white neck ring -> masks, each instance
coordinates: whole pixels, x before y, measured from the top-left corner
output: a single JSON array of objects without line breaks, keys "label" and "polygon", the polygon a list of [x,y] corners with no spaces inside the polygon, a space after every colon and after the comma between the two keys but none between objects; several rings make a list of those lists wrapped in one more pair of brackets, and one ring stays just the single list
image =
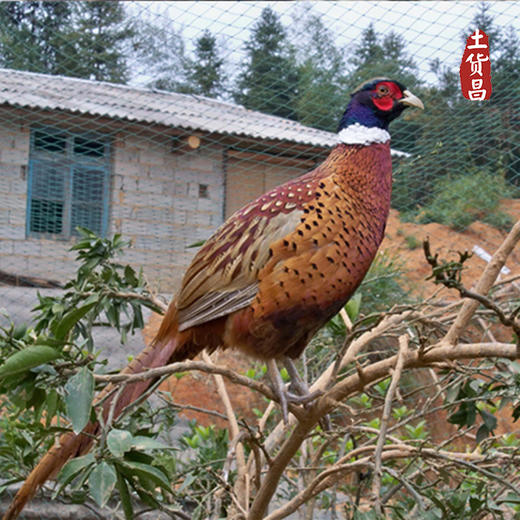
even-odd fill
[{"label": "white neck ring", "polygon": [[358,123],[354,123],[341,130],[337,135],[338,142],[346,144],[352,144],[369,145],[375,143],[385,143],[390,140],[390,136],[389,132],[383,129],[375,127],[367,127]]}]

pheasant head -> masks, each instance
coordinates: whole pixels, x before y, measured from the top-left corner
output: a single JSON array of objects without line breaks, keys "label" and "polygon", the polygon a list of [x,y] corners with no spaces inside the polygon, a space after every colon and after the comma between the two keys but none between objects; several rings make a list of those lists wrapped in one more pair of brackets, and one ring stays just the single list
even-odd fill
[{"label": "pheasant head", "polygon": [[351,99],[339,124],[338,133],[352,125],[360,125],[366,127],[372,127],[387,130],[390,122],[401,114],[406,108],[411,106],[423,109],[423,104],[419,98],[411,93],[404,85],[397,81],[386,78],[374,78],[363,83],[352,93]]}]

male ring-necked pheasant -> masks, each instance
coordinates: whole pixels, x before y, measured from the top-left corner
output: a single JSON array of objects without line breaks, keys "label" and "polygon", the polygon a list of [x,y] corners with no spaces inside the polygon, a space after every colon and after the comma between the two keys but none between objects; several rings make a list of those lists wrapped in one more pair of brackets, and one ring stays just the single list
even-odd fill
[{"label": "male ring-necked pheasant", "polygon": [[[408,106],[423,108],[422,102],[397,81],[378,77],[363,84],[353,94],[339,125],[338,142],[324,162],[314,170],[271,190],[232,215],[199,250],[185,274],[179,294],[170,304],[155,341],[127,366],[124,373],[137,373],[146,369],[194,357],[204,349],[238,348],[251,355],[268,361],[271,378],[280,382],[273,360],[298,357],[316,331],[343,307],[363,279],[383,238],[390,202],[392,176],[388,125]],[[39,487],[62,467],[68,459],[86,452],[100,429],[98,424],[91,422],[80,435],[65,433],[34,469],[15,498],[4,520],[14,519]],[[152,381],[128,384],[114,407],[114,417],[144,392]],[[276,388],[286,415],[285,390]],[[106,414],[110,408],[113,394],[102,403]]]}]

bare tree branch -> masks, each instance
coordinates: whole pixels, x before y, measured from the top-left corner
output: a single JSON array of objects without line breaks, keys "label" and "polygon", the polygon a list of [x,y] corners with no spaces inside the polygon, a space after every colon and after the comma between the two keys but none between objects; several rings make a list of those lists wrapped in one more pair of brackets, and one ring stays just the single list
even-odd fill
[{"label": "bare tree branch", "polygon": [[[494,284],[499,274],[507,259],[520,239],[520,220],[513,227],[501,245],[492,257],[491,261],[487,264],[481,277],[475,287],[474,292],[481,295],[486,295]],[[478,306],[478,302],[474,300],[466,300],[463,305],[455,321],[444,338],[447,343],[454,345],[471,319]]]},{"label": "bare tree branch", "polygon": [[408,336],[404,335],[399,338],[399,351],[397,356],[395,368],[393,370],[391,382],[387,391],[383,412],[381,419],[379,435],[375,453],[374,477],[373,484],[373,493],[375,497],[375,510],[378,515],[383,515],[381,496],[382,463],[381,458],[383,447],[385,443],[387,430],[391,412],[394,395],[400,380],[402,372],[404,359],[408,350]]}]

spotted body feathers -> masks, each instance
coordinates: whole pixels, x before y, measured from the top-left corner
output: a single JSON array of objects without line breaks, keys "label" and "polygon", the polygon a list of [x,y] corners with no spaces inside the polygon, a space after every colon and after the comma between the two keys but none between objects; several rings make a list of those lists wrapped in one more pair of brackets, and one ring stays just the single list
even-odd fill
[{"label": "spotted body feathers", "polygon": [[322,165],[303,176],[275,188],[235,213],[198,252],[184,278],[176,305],[179,330],[191,330],[192,337],[182,348],[197,354],[204,343],[196,338],[207,335],[208,326],[221,334],[211,348],[237,347],[256,357],[268,358],[285,356],[297,357],[318,328],[341,308],[359,285],[370,265],[382,239],[390,204],[391,184],[391,167],[389,143],[368,146],[340,144]]}]

